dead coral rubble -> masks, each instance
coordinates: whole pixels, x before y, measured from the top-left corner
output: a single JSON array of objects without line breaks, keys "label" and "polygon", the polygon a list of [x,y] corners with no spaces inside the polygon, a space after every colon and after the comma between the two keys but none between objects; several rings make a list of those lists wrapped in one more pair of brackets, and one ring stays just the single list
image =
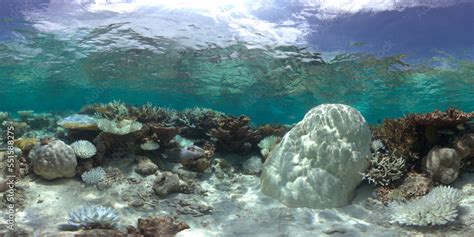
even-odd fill
[{"label": "dead coral rubble", "polygon": [[152,237],[170,237],[174,236],[179,232],[186,229],[190,229],[189,225],[184,222],[179,220],[175,217],[150,217],[146,218],[139,218],[138,220],[137,227],[129,227],[127,231],[129,235],[137,236]]}]

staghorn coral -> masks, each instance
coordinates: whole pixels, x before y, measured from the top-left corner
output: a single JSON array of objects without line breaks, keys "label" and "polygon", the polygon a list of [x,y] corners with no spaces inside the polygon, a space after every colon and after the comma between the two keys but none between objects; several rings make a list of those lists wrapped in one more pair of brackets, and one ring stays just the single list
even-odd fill
[{"label": "staghorn coral", "polygon": [[77,157],[84,159],[86,159],[90,158],[95,155],[97,151],[95,145],[90,142],[86,140],[80,140],[75,142],[70,145],[71,147],[74,151]]},{"label": "staghorn coral", "polygon": [[396,181],[401,179],[405,173],[405,159],[401,156],[397,156],[394,152],[390,154],[386,154],[379,152],[374,152],[369,160],[371,165],[367,172],[362,174],[364,179],[368,180],[369,183],[373,183],[377,186],[387,186],[391,184]]},{"label": "staghorn coral", "polygon": [[166,108],[153,106],[151,103],[147,103],[140,107],[129,107],[130,112],[130,116],[136,118],[138,122],[147,123],[158,123],[162,124],[166,126],[174,126],[177,119],[177,111],[173,109]]},{"label": "staghorn coral", "polygon": [[87,206],[79,208],[79,209],[69,213],[68,224],[76,228],[93,229],[111,229],[117,226],[119,220],[119,216],[117,212],[113,209],[109,207],[99,206]]},{"label": "staghorn coral", "polygon": [[391,222],[400,224],[401,225],[426,226],[431,225],[444,225],[455,220],[458,214],[457,207],[461,198],[460,192],[451,187],[440,186],[435,188],[427,195],[421,198],[419,198],[407,203],[395,202],[391,202],[389,205],[391,216]]}]

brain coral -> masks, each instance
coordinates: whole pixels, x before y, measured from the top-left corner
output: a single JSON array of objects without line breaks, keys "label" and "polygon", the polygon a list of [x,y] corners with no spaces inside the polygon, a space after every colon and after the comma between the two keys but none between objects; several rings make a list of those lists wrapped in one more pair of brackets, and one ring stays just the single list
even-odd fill
[{"label": "brain coral", "polygon": [[59,140],[50,140],[47,144],[43,145],[39,143],[30,151],[29,158],[32,164],[34,173],[46,179],[50,180],[58,178],[67,177],[72,177],[76,174],[75,170],[77,165],[77,160],[73,149],[69,146],[63,142]]},{"label": "brain coral", "polygon": [[286,134],[270,154],[265,163],[261,177],[261,186],[262,192],[277,199],[291,207],[329,208],[334,207],[340,207],[348,204],[356,187],[361,181],[362,177],[360,173],[365,172],[369,165],[365,158],[370,156],[371,133],[367,124],[360,112],[350,106],[339,104],[323,104],[310,110],[300,122]]},{"label": "brain coral", "polygon": [[95,155],[97,151],[95,145],[90,142],[86,140],[81,140],[75,142],[70,145],[74,151],[77,157],[85,159],[87,159]]}]

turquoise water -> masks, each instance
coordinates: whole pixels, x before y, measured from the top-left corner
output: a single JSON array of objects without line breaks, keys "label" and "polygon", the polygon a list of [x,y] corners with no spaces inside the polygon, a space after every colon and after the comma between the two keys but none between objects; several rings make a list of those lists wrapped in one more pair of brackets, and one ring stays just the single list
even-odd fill
[{"label": "turquoise water", "polygon": [[[422,6],[400,10],[369,14],[359,13],[341,18],[316,21],[314,16],[308,16],[303,23],[292,19],[289,13],[309,11],[308,6],[296,4],[293,9],[280,2],[267,5],[245,5],[247,10],[231,11],[233,4],[215,6],[212,11],[199,7],[180,8],[173,5],[136,5],[139,1],[128,2],[127,8],[112,4],[84,3],[67,4],[63,3],[27,1],[5,10],[3,14],[0,48],[0,109],[11,112],[30,109],[40,112],[76,111],[86,104],[116,100],[139,105],[147,102],[179,109],[196,106],[207,107],[235,115],[244,114],[251,116],[254,123],[292,123],[300,120],[307,110],[322,103],[344,103],[359,109],[370,123],[389,117],[399,117],[411,112],[426,112],[454,107],[467,111],[474,111],[474,98],[472,94],[474,75],[472,31],[459,29],[462,22],[465,29],[473,29],[472,23],[462,9],[472,9],[472,4],[467,3],[433,9]],[[397,32],[370,33],[370,27],[379,27],[381,19],[390,20],[385,29]],[[416,39],[427,40],[426,29],[432,29],[432,42],[417,42]],[[449,31],[457,35],[441,37],[438,31]],[[429,21],[442,14],[433,25]],[[348,23],[355,18],[359,23]]]}]

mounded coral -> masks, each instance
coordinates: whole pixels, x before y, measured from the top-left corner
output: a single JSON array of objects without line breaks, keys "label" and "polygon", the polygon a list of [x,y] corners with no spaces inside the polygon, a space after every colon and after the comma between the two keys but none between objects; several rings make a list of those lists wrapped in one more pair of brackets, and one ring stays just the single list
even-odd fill
[{"label": "mounded coral", "polygon": [[77,160],[73,149],[69,146],[63,142],[59,140],[51,140],[41,143],[36,144],[34,148],[30,151],[29,158],[32,164],[34,173],[46,179],[50,180],[58,178],[67,177],[71,177],[75,176],[76,172]]},{"label": "mounded coral", "polygon": [[430,193],[423,197],[419,198],[407,203],[393,202],[388,205],[391,212],[391,222],[403,225],[421,226],[436,225],[444,225],[455,220],[458,214],[457,207],[461,197],[460,192],[453,188],[444,186],[440,186],[433,189]]},{"label": "mounded coral", "polygon": [[72,226],[77,228],[92,229],[109,229],[113,228],[117,225],[119,220],[119,216],[117,212],[113,209],[109,207],[99,206],[87,206],[79,208],[78,210],[69,213],[68,224]]},{"label": "mounded coral", "polygon": [[84,159],[86,159],[90,158],[95,155],[97,151],[95,145],[90,142],[86,140],[80,140],[75,142],[70,145],[73,149],[77,157]]},{"label": "mounded coral", "polygon": [[362,177],[361,173],[366,171],[369,165],[367,158],[370,154],[371,133],[367,124],[360,112],[350,106],[339,104],[323,104],[310,110],[301,121],[286,134],[265,162],[261,178],[261,188],[264,193],[277,199],[291,207],[329,208],[334,207],[340,207],[348,204],[357,186],[361,181]]},{"label": "mounded coral", "polygon": [[458,177],[459,171],[461,164],[461,159],[457,153],[455,149],[449,148],[433,147],[427,155],[423,160],[422,164],[424,169],[429,173],[434,181],[438,181],[444,184],[449,184],[455,181]]}]

